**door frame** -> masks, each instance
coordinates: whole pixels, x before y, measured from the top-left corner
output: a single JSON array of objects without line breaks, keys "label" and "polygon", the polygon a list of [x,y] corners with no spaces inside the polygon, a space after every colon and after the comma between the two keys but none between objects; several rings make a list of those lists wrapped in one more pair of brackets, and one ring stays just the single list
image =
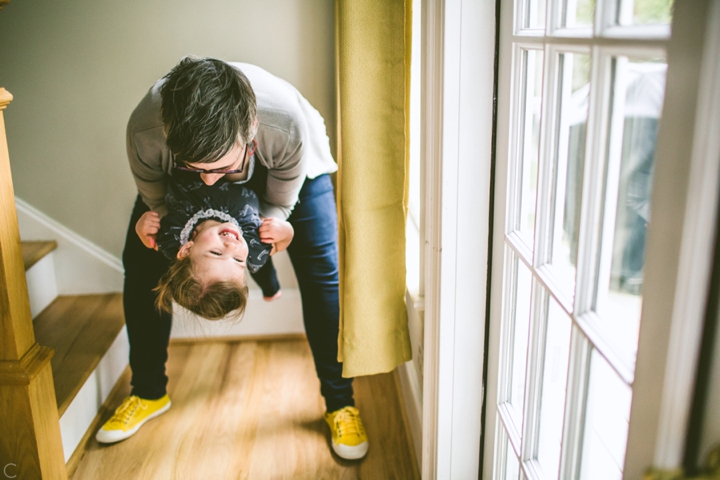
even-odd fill
[{"label": "door frame", "polygon": [[422,479],[476,478],[479,471],[482,409],[484,396],[483,371],[485,364],[486,300],[491,202],[495,41],[496,15],[495,2],[468,0],[422,0],[423,43],[421,156],[425,173],[423,189],[425,237],[424,263],[425,303],[423,392]]}]

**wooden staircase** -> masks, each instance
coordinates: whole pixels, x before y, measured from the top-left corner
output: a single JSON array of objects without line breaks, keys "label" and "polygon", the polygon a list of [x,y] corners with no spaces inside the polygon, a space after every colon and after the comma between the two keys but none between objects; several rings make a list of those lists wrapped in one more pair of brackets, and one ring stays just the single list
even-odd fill
[{"label": "wooden staircase", "polygon": [[87,439],[98,425],[98,412],[127,364],[127,353],[121,293],[58,296],[54,278],[53,253],[57,247],[56,241],[20,242],[3,115],[2,110],[12,101],[12,96],[0,87],[0,472],[23,479],[65,479],[79,459]]},{"label": "wooden staircase", "polygon": [[57,242],[53,240],[54,241],[24,241],[21,245],[24,268],[26,272],[41,260],[53,251],[57,249]]},{"label": "wooden staircase", "polygon": [[51,362],[58,413],[61,418],[81,388],[94,371],[124,326],[124,319],[122,313],[122,295],[118,293],[112,294],[96,295],[60,296],[35,319],[35,334],[39,344],[50,346],[55,352]]}]

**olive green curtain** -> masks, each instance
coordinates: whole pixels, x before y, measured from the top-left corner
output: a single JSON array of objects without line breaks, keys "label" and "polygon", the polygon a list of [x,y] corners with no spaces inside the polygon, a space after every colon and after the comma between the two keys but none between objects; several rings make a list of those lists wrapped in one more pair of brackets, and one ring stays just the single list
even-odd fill
[{"label": "olive green curtain", "polygon": [[407,208],[409,129],[409,90],[411,39],[411,0],[336,0],[336,32],[338,111],[338,155],[339,170],[337,180],[340,262],[340,315],[339,360],[343,362],[343,376],[352,377],[387,372],[412,358],[405,302],[405,227]]}]

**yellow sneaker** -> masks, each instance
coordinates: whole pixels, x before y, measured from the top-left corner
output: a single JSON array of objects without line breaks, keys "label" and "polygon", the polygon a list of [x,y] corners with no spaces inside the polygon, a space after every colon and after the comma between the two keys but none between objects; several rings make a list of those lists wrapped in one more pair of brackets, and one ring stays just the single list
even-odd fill
[{"label": "yellow sneaker", "polygon": [[342,458],[349,460],[354,460],[363,458],[366,454],[368,450],[368,439],[357,409],[353,407],[348,406],[341,409],[325,414],[325,419],[330,428],[332,437],[332,447],[336,454]]},{"label": "yellow sneaker", "polygon": [[156,400],[148,400],[133,396],[126,397],[122,404],[117,408],[114,414],[103,426],[96,434],[96,440],[100,443],[113,443],[126,439],[135,434],[144,423],[164,413],[170,408],[171,404],[170,398],[166,395],[161,398]]}]

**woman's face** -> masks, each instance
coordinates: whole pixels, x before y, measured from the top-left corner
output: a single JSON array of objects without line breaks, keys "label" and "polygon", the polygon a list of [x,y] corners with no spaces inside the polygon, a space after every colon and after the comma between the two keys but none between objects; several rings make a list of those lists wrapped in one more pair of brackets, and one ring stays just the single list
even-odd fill
[{"label": "woman's face", "polygon": [[232,281],[244,285],[245,281],[246,260],[248,255],[248,247],[238,227],[231,223],[223,223],[213,220],[207,220],[199,225],[195,230],[193,240],[186,243],[178,253],[178,258],[189,256],[193,267],[193,271],[200,281],[206,284],[221,281]]},{"label": "woman's face", "polygon": [[[236,144],[226,155],[214,162],[210,163],[190,163],[186,166],[195,169],[199,172],[203,170],[227,170],[231,172],[240,168],[246,164],[248,149],[246,144]],[[209,186],[213,185],[225,175],[225,173],[218,172],[216,173],[200,173],[200,177],[205,184]]]}]

